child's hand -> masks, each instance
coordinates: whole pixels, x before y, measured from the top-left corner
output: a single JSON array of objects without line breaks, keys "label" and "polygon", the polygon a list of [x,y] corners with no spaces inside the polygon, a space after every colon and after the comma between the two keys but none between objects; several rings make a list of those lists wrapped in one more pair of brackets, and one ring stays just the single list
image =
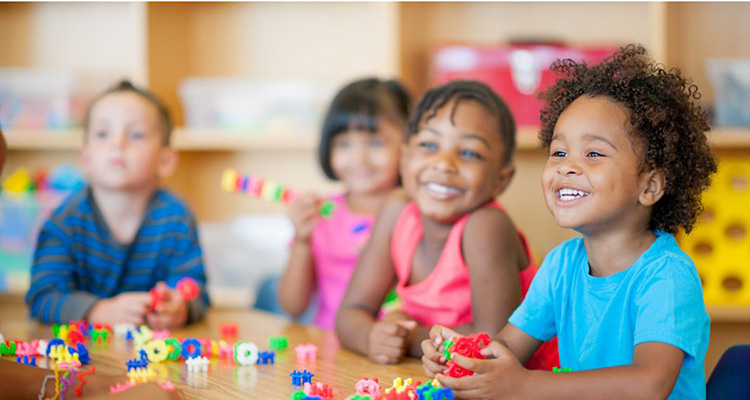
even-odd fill
[{"label": "child's hand", "polygon": [[423,353],[422,362],[423,360],[423,367],[428,377],[433,378],[439,373],[443,373],[446,369],[446,360],[443,354],[444,348],[443,341],[453,338],[458,338],[462,336],[456,332],[440,325],[435,325],[430,329],[429,338],[422,341],[421,346]]},{"label": "child's hand", "polygon": [[313,194],[307,193],[301,195],[289,206],[288,215],[295,228],[295,239],[302,241],[309,241],[314,227],[318,220],[320,198]]},{"label": "child's hand", "polygon": [[149,313],[147,317],[149,327],[153,329],[171,329],[178,328],[186,324],[188,316],[188,306],[178,291],[170,289],[164,282],[158,282],[155,290],[161,293],[161,301],[157,304],[153,313]]},{"label": "child's hand", "polygon": [[112,325],[119,323],[127,323],[139,325],[144,323],[146,315],[149,311],[150,299],[148,292],[126,292],[107,299],[102,299],[96,302],[89,313],[87,318],[89,322],[93,324],[98,323]]},{"label": "child's hand", "polygon": [[409,333],[417,327],[417,322],[412,320],[408,321],[387,321],[376,322],[371,329],[369,334],[368,349],[368,357],[374,362],[384,364],[394,364],[400,362],[404,355],[408,344],[406,339]]},{"label": "child's hand", "polygon": [[454,378],[438,373],[437,378],[441,384],[452,389],[456,397],[466,400],[502,399],[516,398],[519,391],[524,385],[528,372],[520,363],[514,355],[508,348],[496,341],[492,341],[487,347],[481,350],[481,354],[490,359],[482,360],[470,358],[451,352],[451,361],[464,368],[475,372],[474,375],[458,378]]}]

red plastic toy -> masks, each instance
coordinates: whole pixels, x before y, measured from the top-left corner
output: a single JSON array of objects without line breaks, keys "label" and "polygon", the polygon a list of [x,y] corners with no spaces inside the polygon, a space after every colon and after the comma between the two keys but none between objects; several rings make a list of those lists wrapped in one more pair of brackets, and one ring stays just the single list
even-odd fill
[{"label": "red plastic toy", "polygon": [[[491,338],[488,333],[482,332],[484,333],[474,334],[466,337],[462,337],[455,341],[449,350],[454,353],[459,354],[466,357],[478,359],[486,359],[481,353],[481,350],[489,345]],[[455,378],[459,378],[465,376],[473,375],[475,373],[456,364],[452,361],[448,361],[446,364],[448,367],[447,375]]]},{"label": "red plastic toy", "polygon": [[[185,302],[189,302],[198,296],[200,292],[200,287],[194,279],[187,277],[179,280],[176,285],[175,290],[180,293]],[[150,306],[153,311],[155,309],[157,304],[161,303],[164,299],[164,292],[158,291],[155,287],[149,291],[150,297]]]},{"label": "red plastic toy", "polygon": [[231,338],[235,338],[237,336],[238,330],[238,326],[235,324],[226,323],[221,325],[220,329],[221,333],[221,337],[225,339]]}]

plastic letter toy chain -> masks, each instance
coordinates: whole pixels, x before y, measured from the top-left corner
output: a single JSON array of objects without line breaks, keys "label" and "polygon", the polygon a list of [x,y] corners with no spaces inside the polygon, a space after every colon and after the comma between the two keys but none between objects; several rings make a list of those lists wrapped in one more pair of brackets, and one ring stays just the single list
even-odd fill
[{"label": "plastic letter toy chain", "polygon": [[[251,196],[274,202],[281,202],[287,204],[291,203],[297,198],[298,194],[296,190],[282,186],[276,182],[255,176],[241,174],[232,169],[226,169],[222,175],[221,186],[224,191],[238,193],[245,193]],[[320,205],[319,213],[323,218],[327,218],[331,216],[335,208],[335,204],[331,201],[325,201]]]}]

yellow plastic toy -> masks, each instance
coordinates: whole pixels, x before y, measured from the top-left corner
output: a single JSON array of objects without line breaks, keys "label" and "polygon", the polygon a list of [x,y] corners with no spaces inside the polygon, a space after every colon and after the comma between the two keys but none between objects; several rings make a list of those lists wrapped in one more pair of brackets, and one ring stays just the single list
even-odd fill
[{"label": "yellow plastic toy", "polygon": [[8,193],[18,194],[27,192],[33,190],[33,181],[27,168],[21,167],[17,169],[2,182],[2,190]]},{"label": "yellow plastic toy", "polygon": [[679,238],[680,246],[694,261],[702,281],[705,304],[724,305],[750,305],[750,164],[745,160],[737,158],[723,158],[719,160],[718,172],[713,178],[712,185],[703,196],[703,211],[693,231],[689,235],[681,234]]},{"label": "yellow plastic toy", "polygon": [[164,340],[157,339],[151,341],[146,344],[146,351],[149,361],[156,363],[160,363],[166,360],[169,354],[169,350],[167,345]]}]

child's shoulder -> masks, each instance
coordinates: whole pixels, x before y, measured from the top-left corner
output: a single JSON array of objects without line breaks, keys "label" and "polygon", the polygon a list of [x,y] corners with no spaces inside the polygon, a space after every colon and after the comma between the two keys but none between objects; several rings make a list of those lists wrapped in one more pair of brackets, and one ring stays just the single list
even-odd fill
[{"label": "child's shoulder", "polygon": [[653,277],[688,280],[700,284],[700,282],[695,265],[691,258],[680,248],[674,236],[668,233],[661,232],[657,232],[657,238],[651,246],[642,256],[640,262],[640,273]]},{"label": "child's shoulder", "polygon": [[48,220],[62,226],[65,224],[69,217],[77,215],[89,215],[92,211],[89,199],[89,191],[88,187],[84,187],[84,188],[71,192],[50,215]]},{"label": "child's shoulder", "polygon": [[492,206],[487,205],[474,210],[470,212],[467,218],[465,228],[465,237],[475,234],[482,236],[491,236],[494,240],[501,239],[505,235],[511,235],[514,237],[518,235],[518,231],[513,221],[504,209],[500,207]]},{"label": "child's shoulder", "polygon": [[153,210],[156,216],[169,217],[184,217],[189,219],[193,219],[193,215],[188,205],[180,198],[168,190],[160,187],[154,195],[154,205]]}]

